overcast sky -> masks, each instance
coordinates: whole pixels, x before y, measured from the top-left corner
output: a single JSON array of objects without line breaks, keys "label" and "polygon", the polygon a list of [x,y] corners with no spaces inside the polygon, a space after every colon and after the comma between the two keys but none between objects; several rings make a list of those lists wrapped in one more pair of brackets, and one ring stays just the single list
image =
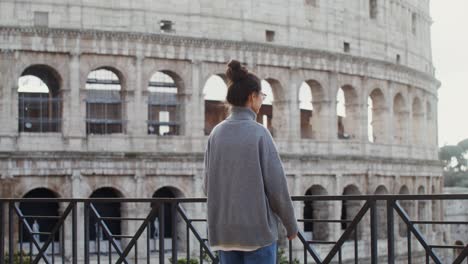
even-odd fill
[{"label": "overcast sky", "polygon": [[455,144],[463,139],[468,138],[468,33],[468,17],[467,13],[468,9],[468,0],[431,0],[431,12],[434,23],[432,29],[433,58],[436,69],[436,77],[443,83],[439,91],[439,102],[438,106],[439,122],[439,145],[451,144]]}]

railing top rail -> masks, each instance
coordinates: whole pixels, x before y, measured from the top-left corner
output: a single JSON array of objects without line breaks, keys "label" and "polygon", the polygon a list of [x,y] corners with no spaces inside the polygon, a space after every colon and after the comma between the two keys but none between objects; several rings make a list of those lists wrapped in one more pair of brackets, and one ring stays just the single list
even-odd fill
[{"label": "railing top rail", "polygon": [[[430,194],[408,195],[403,195],[320,195],[298,196],[293,196],[290,198],[294,201],[315,201],[319,200],[326,201],[339,201],[348,200],[365,201],[370,200],[381,201],[394,200],[398,201],[407,200],[468,200],[468,194]],[[204,203],[208,199],[204,197],[196,197],[194,198],[0,198],[0,202],[67,202],[88,203],[117,202],[124,203],[122,202],[139,203],[175,203],[173,202],[182,203]]]},{"label": "railing top rail", "polygon": [[380,201],[395,200],[397,201],[402,200],[464,200],[468,199],[468,194],[418,194],[414,195],[408,194],[400,194],[382,195],[378,195],[374,194],[372,195],[320,195],[298,196],[293,196],[291,197],[293,201],[298,201],[321,200],[335,201],[350,200],[358,200],[362,201],[367,200],[376,200],[374,201],[382,200]]}]

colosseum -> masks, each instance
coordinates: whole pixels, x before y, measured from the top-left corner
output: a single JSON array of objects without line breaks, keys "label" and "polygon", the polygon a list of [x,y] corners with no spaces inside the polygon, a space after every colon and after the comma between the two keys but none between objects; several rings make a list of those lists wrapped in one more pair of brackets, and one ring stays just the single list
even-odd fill
[{"label": "colosseum", "polygon": [[[232,58],[239,60],[262,79],[262,90],[269,95],[256,119],[272,132],[282,157],[291,195],[404,194],[442,193],[443,187],[442,171],[438,158],[437,125],[437,90],[439,86],[432,61],[429,0],[363,0],[359,1],[301,0],[245,0],[105,1],[1,0],[0,8],[0,153],[1,197],[26,198],[43,197],[70,198],[106,197],[139,198],[162,197],[203,197],[203,154],[210,130],[228,115],[224,102],[226,92],[225,63]],[[321,217],[341,220],[356,213],[356,206],[351,203],[318,203],[314,204],[295,203],[297,216],[301,218]],[[342,233],[343,225],[305,223],[301,227],[306,234],[317,239],[334,240]],[[442,219],[442,211],[438,203],[419,201],[405,207],[414,219]],[[119,216],[146,215],[132,206],[107,206],[108,213]],[[42,208],[42,212],[54,214],[65,209],[59,203]],[[116,223],[110,227],[117,233],[127,233],[133,226]],[[197,217],[204,217],[203,206],[192,206],[189,211]],[[441,236],[442,229],[427,230],[431,237]],[[36,207],[23,205],[24,212],[35,213]],[[49,223],[39,223],[45,229]],[[92,230],[91,239],[97,238]],[[398,251],[406,248],[399,244]]]}]

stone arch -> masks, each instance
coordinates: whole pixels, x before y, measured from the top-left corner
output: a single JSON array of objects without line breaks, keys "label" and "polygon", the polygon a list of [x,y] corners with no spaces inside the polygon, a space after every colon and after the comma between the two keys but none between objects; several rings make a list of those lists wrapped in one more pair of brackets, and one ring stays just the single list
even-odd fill
[{"label": "stone arch", "polygon": [[[341,210],[341,215],[340,219],[343,221],[348,221],[353,219],[361,208],[361,202],[357,200],[344,200],[342,201]],[[353,184],[348,184],[343,190],[343,195],[359,195],[362,193],[361,192],[357,186]],[[342,222],[341,225],[341,229],[344,230],[348,227],[349,223],[347,222]],[[358,231],[358,239],[361,239],[362,235],[362,231]],[[351,240],[354,235],[351,235],[350,238]]]},{"label": "stone arch", "polygon": [[408,125],[408,121],[406,103],[404,98],[401,93],[397,93],[394,98],[393,103],[393,137],[395,144],[404,144],[406,139],[406,130]]},{"label": "stone arch", "polygon": [[413,99],[412,108],[412,139],[413,143],[417,145],[421,145],[423,142],[424,138],[423,134],[424,128],[423,129],[424,119],[424,114],[423,107],[421,101],[418,96]]},{"label": "stone arch", "polygon": [[368,137],[370,142],[377,143],[383,143],[386,137],[385,132],[385,120],[386,106],[384,94],[380,88],[376,88],[369,94],[368,99]]},{"label": "stone arch", "polygon": [[88,76],[86,82],[86,134],[103,134],[124,133],[125,129],[125,123],[124,119],[125,113],[125,109],[122,77],[122,73],[113,67],[104,66],[106,67],[97,68],[88,73]]},{"label": "stone arch", "polygon": [[[409,200],[401,200],[399,203],[408,216],[411,218],[412,212],[412,202]],[[400,237],[406,237],[407,235],[407,227],[403,220],[399,217],[398,218],[398,225],[399,233]],[[398,194],[403,195],[409,195],[410,193],[409,189],[406,185],[402,185],[400,189]]]},{"label": "stone arch", "polygon": [[[59,203],[54,201],[52,202],[28,202],[24,200],[19,203],[19,207],[23,215],[32,216],[43,216],[56,217],[60,215],[60,208]],[[45,232],[43,233],[51,232],[59,220],[55,218],[50,219],[46,218],[27,218],[26,220],[34,232]],[[42,187],[29,190],[22,198],[30,199],[45,198],[49,198],[54,199],[59,198],[58,194],[52,190]],[[26,227],[19,222],[19,226],[23,229],[22,236],[24,245],[28,245],[31,238],[26,232]],[[46,241],[50,235],[42,234],[35,237],[42,242]],[[60,237],[58,233],[54,237],[54,243],[59,244]]]},{"label": "stone arch", "polygon": [[18,79],[18,132],[34,132],[38,133],[51,132],[60,132],[62,128],[62,78],[57,70],[48,65],[40,64],[36,64],[28,67],[23,71]]},{"label": "stone arch", "polygon": [[[304,202],[304,206],[303,217],[304,219],[327,220],[329,217],[329,203],[326,201],[310,201],[308,202]],[[329,236],[329,227],[327,223],[323,223],[319,222],[316,223],[312,222],[304,222],[304,231],[310,240],[327,240]],[[307,190],[305,194],[306,196],[313,195],[327,195],[328,193],[326,189],[320,185],[313,185]]]},{"label": "stone arch", "polygon": [[[377,231],[377,235],[378,239],[383,239],[387,238],[387,218],[386,205],[386,201],[384,200],[378,200],[376,205],[378,222],[379,228]],[[374,193],[374,194],[379,195],[385,195],[389,194],[389,192],[387,188],[383,185],[379,185],[376,189]]]},{"label": "stone arch", "polygon": [[[155,214],[150,220],[150,235],[151,239],[150,244],[150,248],[153,252],[159,249],[159,236],[164,235],[165,245],[172,245],[173,234],[174,228],[177,235],[177,240],[179,241],[179,245],[184,245],[182,239],[184,239],[186,234],[184,229],[182,225],[182,220],[177,213],[175,221],[177,225],[173,226],[173,216],[171,212],[171,208],[170,204],[164,204],[164,234],[160,233],[159,227],[160,215],[160,208],[161,204],[153,203],[151,205],[152,210],[155,210]],[[171,186],[165,186],[158,189],[153,193],[152,198],[181,198],[185,196],[183,192],[179,189],[175,187]]]},{"label": "stone arch", "polygon": [[351,85],[347,84],[340,87],[337,91],[336,100],[337,98],[337,117],[338,135],[338,139],[350,139],[355,138],[357,134],[357,130],[359,126],[359,103],[356,89]]},{"label": "stone arch", "polygon": [[204,134],[209,135],[214,127],[226,118],[228,114],[228,110],[225,103],[227,92],[227,82],[225,74],[212,74],[206,81],[204,86],[203,91],[205,110],[205,121]]},{"label": "stone arch", "polygon": [[155,71],[149,80],[147,89],[148,95],[148,125],[148,134],[164,136],[165,135],[180,135],[181,106],[183,105],[180,101],[179,91],[183,88],[183,81],[178,75],[173,72],[172,71]]},{"label": "stone arch", "polygon": [[320,138],[321,133],[319,132],[324,130],[322,122],[321,111],[321,105],[324,99],[324,93],[322,85],[318,81],[314,80],[308,80],[303,82],[299,88],[299,100],[301,127],[301,138],[308,138],[315,139]]},{"label": "stone arch", "polygon": [[[93,201],[92,204],[95,208],[98,213],[101,217],[114,217],[118,218],[122,216],[122,211],[123,207],[120,202],[101,202]],[[96,216],[92,213],[90,213],[89,223],[90,245],[90,249],[96,253],[97,253],[97,248],[96,244],[98,240],[103,241],[108,241],[108,237],[104,233],[101,227],[97,224],[97,220]],[[123,196],[122,192],[112,187],[102,187],[93,191],[89,198],[122,198]],[[105,222],[112,235],[122,235],[122,227],[123,223],[119,220],[117,221],[107,221]],[[100,253],[109,253],[108,243],[102,241],[101,243]],[[120,239],[116,239],[118,244],[122,244]]]}]

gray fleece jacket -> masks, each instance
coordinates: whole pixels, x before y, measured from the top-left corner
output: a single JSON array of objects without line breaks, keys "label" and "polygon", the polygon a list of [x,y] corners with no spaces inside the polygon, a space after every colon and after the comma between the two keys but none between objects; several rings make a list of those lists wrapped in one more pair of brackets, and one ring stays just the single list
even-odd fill
[{"label": "gray fleece jacket", "polygon": [[278,239],[278,220],[281,220],[287,231],[288,236],[297,233],[298,229],[282,163],[273,140],[269,131],[256,121],[256,115],[250,108],[240,107],[233,107],[231,116],[216,126],[210,134],[205,155],[205,194],[207,194],[208,218],[208,238],[211,246],[254,246],[262,247],[270,244]]}]

